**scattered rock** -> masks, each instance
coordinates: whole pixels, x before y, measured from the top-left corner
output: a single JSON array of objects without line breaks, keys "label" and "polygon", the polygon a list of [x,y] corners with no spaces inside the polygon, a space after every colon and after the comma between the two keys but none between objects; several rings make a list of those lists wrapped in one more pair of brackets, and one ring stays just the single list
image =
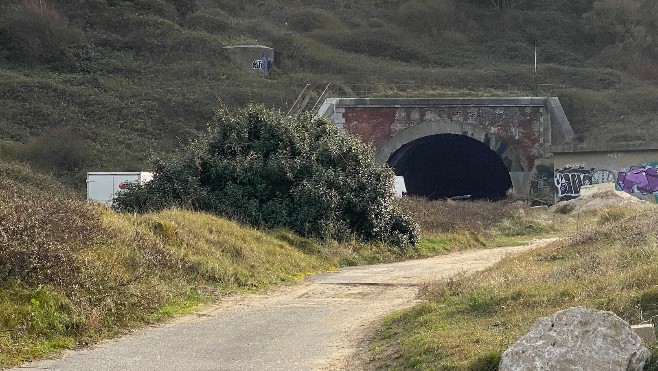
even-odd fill
[{"label": "scattered rock", "polygon": [[640,337],[632,330],[630,325],[613,313],[579,307],[559,311],[550,317],[543,317],[536,321],[529,333],[523,336],[518,342],[503,353],[499,366],[499,371],[526,370],[636,370],[641,371],[650,357],[650,352],[642,344]]}]

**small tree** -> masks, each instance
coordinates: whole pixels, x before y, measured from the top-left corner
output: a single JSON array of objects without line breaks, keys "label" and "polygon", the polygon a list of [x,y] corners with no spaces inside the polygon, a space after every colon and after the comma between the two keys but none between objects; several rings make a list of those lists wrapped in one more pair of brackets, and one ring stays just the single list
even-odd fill
[{"label": "small tree", "polygon": [[388,167],[376,164],[371,150],[357,139],[340,133],[333,123],[307,115],[302,117],[287,117],[260,106],[251,106],[236,113],[231,113],[224,109],[219,110],[209,130],[170,162],[157,162],[153,181],[143,186],[133,185],[116,199],[115,207],[120,210],[143,212],[173,206],[209,211],[259,227],[287,227],[304,236],[343,240],[349,238],[390,241],[400,246],[416,243],[418,236],[418,227],[410,218],[393,206],[392,199],[392,172]]}]

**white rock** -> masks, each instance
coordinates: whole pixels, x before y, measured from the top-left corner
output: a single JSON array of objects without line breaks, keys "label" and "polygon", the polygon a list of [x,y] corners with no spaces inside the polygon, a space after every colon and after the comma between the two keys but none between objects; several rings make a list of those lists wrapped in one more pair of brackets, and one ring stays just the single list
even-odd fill
[{"label": "white rock", "polygon": [[643,346],[640,338],[631,328],[629,324],[613,313],[577,307],[557,312],[550,317],[543,317],[536,321],[529,333],[523,336],[518,342],[503,353],[499,366],[499,371],[526,370],[548,370],[552,371],[573,370],[615,370],[641,370],[650,357],[650,352]]}]

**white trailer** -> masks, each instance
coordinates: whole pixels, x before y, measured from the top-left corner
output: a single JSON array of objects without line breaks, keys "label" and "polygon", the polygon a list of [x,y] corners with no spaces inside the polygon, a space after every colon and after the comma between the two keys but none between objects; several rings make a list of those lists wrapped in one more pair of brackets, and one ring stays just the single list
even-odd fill
[{"label": "white trailer", "polygon": [[395,197],[399,198],[407,194],[406,186],[405,184],[404,177],[402,176],[395,176],[394,179],[394,191]]},{"label": "white trailer", "polygon": [[150,172],[87,172],[87,201],[90,202],[102,203],[111,206],[117,193],[125,189],[127,183],[136,183],[143,184],[151,180],[154,175]]}]

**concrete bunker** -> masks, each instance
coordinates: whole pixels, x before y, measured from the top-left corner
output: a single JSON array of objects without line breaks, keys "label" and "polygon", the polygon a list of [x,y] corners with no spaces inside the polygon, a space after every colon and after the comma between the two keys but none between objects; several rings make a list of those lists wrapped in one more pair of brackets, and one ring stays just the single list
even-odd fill
[{"label": "concrete bunker", "polygon": [[504,198],[512,185],[510,171],[498,154],[482,142],[465,135],[445,133],[425,136],[408,142],[392,153],[386,162],[395,170],[396,174],[404,176],[407,190],[407,194],[431,199],[456,198],[468,195],[470,199],[481,199],[498,200]]}]

